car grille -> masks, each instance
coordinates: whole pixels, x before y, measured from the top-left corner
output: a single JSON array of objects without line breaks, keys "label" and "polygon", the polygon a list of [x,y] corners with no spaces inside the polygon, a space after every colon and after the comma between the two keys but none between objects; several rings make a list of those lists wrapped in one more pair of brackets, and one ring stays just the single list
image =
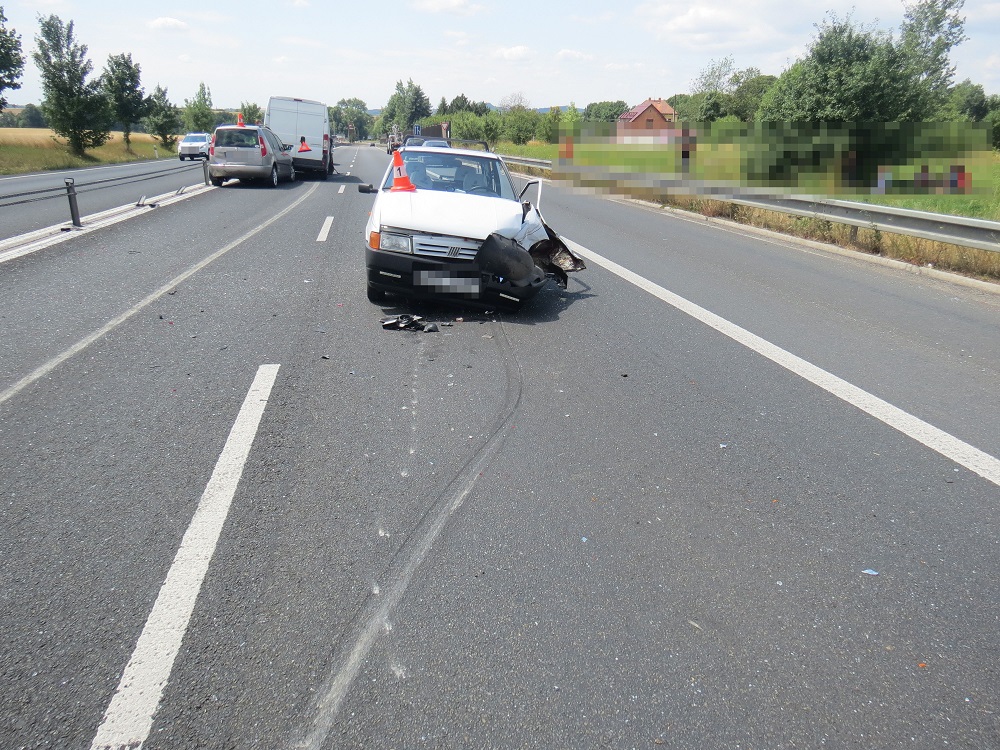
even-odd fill
[{"label": "car grille", "polygon": [[475,258],[483,241],[453,236],[429,235],[413,235],[413,254],[438,258],[452,258],[466,260],[471,260]]}]

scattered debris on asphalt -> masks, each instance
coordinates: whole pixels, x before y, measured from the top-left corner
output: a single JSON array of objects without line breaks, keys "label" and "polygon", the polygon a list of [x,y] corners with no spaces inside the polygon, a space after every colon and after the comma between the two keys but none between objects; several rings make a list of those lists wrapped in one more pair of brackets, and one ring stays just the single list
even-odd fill
[{"label": "scattered debris on asphalt", "polygon": [[879,575],[878,571],[876,571],[872,569],[866,569],[862,571],[865,575],[875,576]]},{"label": "scattered debris on asphalt", "polygon": [[384,330],[405,330],[429,332],[437,332],[440,330],[437,324],[423,321],[425,320],[420,316],[404,314],[386,317],[380,320]]}]

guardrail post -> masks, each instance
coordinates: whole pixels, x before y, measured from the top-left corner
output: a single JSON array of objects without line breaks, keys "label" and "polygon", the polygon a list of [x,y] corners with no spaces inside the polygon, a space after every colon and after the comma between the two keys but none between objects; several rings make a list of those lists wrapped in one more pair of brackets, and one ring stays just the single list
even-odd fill
[{"label": "guardrail post", "polygon": [[71,214],[72,225],[78,228],[82,228],[82,223],[80,217],[77,199],[77,194],[75,188],[75,182],[74,178],[66,178],[64,181],[66,186]]},{"label": "guardrail post", "polygon": [[208,158],[202,160],[204,183],[206,186],[210,185],[209,171],[208,164]]}]

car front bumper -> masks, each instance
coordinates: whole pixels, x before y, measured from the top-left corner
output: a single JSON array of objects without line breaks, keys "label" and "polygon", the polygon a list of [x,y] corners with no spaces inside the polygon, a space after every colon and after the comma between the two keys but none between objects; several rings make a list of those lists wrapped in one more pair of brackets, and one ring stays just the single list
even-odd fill
[{"label": "car front bumper", "polygon": [[443,261],[421,256],[375,250],[366,246],[367,281],[370,286],[379,291],[426,299],[447,300],[491,308],[516,309],[536,295],[546,283],[546,274],[537,268],[525,278],[514,281],[484,270],[477,261]]}]

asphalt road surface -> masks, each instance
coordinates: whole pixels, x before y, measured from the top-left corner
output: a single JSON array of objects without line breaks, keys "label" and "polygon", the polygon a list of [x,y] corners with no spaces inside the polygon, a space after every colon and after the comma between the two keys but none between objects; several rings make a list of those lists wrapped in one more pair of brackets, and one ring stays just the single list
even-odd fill
[{"label": "asphalt road surface", "polygon": [[[547,184],[541,206],[549,224],[586,253],[588,265],[562,292],[552,284],[516,316],[393,300],[381,307],[366,301],[362,232],[372,199],[355,185],[379,180],[389,159],[379,148],[337,149],[340,176],[267,188],[234,183],[0,264],[0,598],[0,747],[22,748],[576,748],[1000,748],[1000,467],[1000,296],[768,235]],[[378,320],[393,311],[416,313],[443,324],[439,333],[385,332]]]}]

